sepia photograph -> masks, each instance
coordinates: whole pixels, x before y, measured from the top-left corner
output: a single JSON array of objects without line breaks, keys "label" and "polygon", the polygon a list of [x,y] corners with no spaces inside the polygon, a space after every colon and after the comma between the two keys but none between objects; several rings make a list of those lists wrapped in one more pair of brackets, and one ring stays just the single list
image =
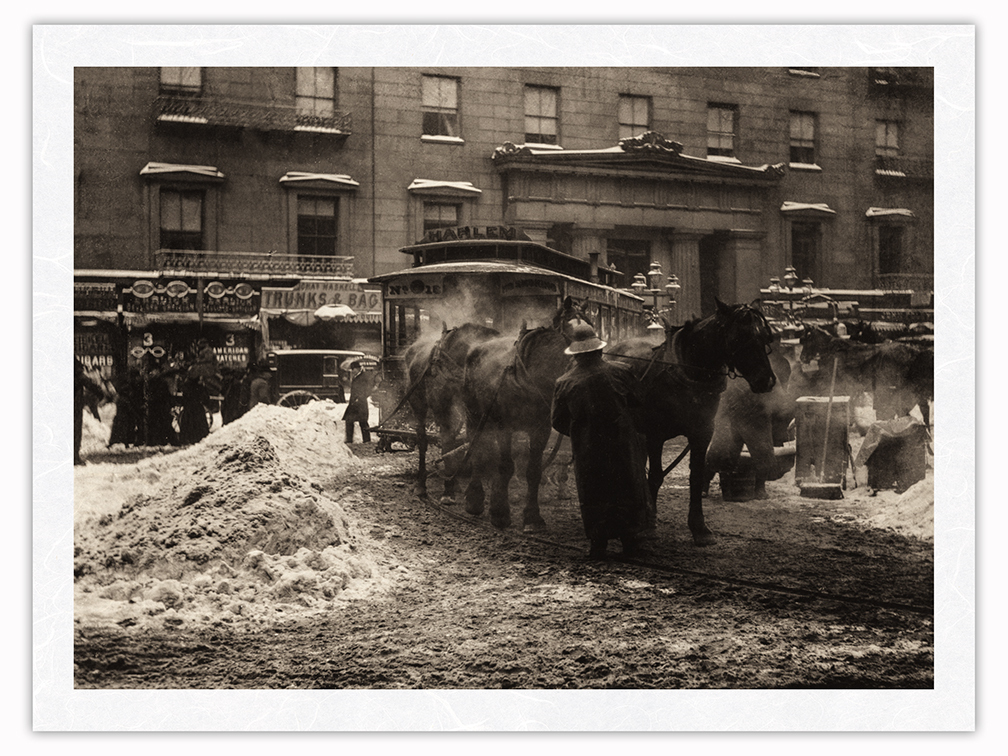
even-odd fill
[{"label": "sepia photograph", "polygon": [[[236,726],[240,705],[211,722],[204,705],[102,712],[90,720],[88,693],[435,692],[456,712],[429,722],[429,697],[395,711],[343,706],[314,727],[337,729],[716,729],[715,711],[732,711],[739,729],[947,730],[974,728],[972,641],[936,663],[948,625],[960,617],[972,628],[972,606],[959,605],[946,584],[949,553],[973,547],[972,375],[967,391],[947,366],[965,356],[972,364],[972,232],[948,237],[949,190],[972,188],[972,111],[968,125],[947,114],[956,91],[973,107],[973,27],[841,27],[828,45],[808,44],[828,27],[34,27],[36,61],[55,55],[59,86],[35,66],[35,98],[57,89],[72,142],[58,155],[62,222],[35,239],[35,281],[52,273],[53,342],[36,330],[35,390],[60,392],[60,422],[70,431],[66,365],[73,350],[73,430],[38,456],[55,497],[35,488],[35,565],[46,531],[55,563],[36,570],[36,614],[46,605],[54,632],[35,664],[66,682],[51,705],[36,702],[36,729],[218,729]],[[718,693],[708,712],[664,714],[675,694]],[[713,34],[740,46],[738,58],[685,54]],[[493,54],[513,33],[564,54]],[[741,43],[807,28],[808,40],[760,51]],[[949,120],[968,170],[947,181]],[[951,683],[963,708],[936,715]],[[972,194],[957,193],[954,211],[972,214]],[[41,603],[39,578],[62,581]],[[297,728],[273,712],[263,729]],[[569,707],[566,694],[606,693]]]}]

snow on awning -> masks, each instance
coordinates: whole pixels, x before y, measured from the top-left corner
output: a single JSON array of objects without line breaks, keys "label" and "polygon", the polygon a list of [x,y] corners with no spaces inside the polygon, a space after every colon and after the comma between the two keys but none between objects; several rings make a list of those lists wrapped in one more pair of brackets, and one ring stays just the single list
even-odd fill
[{"label": "snow on awning", "polygon": [[288,171],[285,175],[280,178],[280,183],[291,183],[320,182],[355,188],[359,187],[359,182],[352,179],[349,175],[339,174],[330,174],[314,173],[294,171]]},{"label": "snow on awning", "polygon": [[779,210],[783,213],[796,213],[800,212],[811,213],[821,213],[835,216],[836,212],[825,203],[804,203],[789,201],[785,201]]},{"label": "snow on awning", "polygon": [[910,210],[906,208],[889,208],[869,207],[866,212],[866,217],[871,218],[890,217],[894,216],[910,218],[916,218],[915,214]]},{"label": "snow on awning", "polygon": [[452,181],[440,181],[416,178],[408,187],[408,191],[415,194],[452,195],[461,196],[474,196],[479,195],[483,192],[470,182]]},{"label": "snow on awning", "polygon": [[151,176],[183,174],[205,178],[218,179],[224,179],[224,174],[213,166],[149,162],[140,171],[140,176]]}]

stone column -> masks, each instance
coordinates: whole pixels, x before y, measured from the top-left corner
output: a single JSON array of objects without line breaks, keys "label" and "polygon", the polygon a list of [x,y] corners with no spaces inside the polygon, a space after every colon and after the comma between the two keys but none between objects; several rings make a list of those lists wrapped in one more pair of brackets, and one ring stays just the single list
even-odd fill
[{"label": "stone column", "polygon": [[724,292],[722,296],[727,297],[724,301],[734,303],[748,303],[760,297],[760,288],[768,285],[770,275],[763,270],[762,235],[733,232],[726,243],[726,253],[734,263],[735,277],[733,290]]},{"label": "stone column", "polygon": [[674,324],[678,325],[693,317],[700,317],[701,311],[700,271],[699,262],[699,242],[702,235],[694,232],[675,232],[672,237],[670,267],[666,272],[668,276],[674,274],[678,277],[681,287],[671,319]]}]

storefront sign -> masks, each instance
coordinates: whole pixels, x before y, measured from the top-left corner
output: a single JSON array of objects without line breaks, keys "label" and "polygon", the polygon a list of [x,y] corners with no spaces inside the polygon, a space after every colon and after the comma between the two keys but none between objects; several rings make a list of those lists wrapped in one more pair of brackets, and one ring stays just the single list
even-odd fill
[{"label": "storefront sign", "polygon": [[426,275],[401,279],[388,283],[386,288],[387,296],[391,299],[413,299],[433,297],[441,297],[444,290],[442,276]]},{"label": "storefront sign", "polygon": [[529,278],[522,278],[506,281],[501,284],[501,296],[527,296],[538,295],[559,294],[559,287],[557,282],[538,277],[533,277]]},{"label": "storefront sign", "polygon": [[111,368],[114,362],[113,355],[113,347],[108,333],[100,330],[87,329],[74,331],[74,353],[81,361],[86,369],[92,369]]},{"label": "storefront sign", "polygon": [[118,304],[118,289],[117,284],[109,282],[89,283],[74,282],[74,311],[80,312],[84,311],[101,312],[116,312]]},{"label": "storefront sign", "polygon": [[[125,312],[148,314],[169,313],[204,313],[232,315],[236,317],[254,316],[259,310],[259,295],[251,285],[245,282],[232,284],[214,280],[207,282],[180,279],[164,280],[153,280],[139,279],[123,289],[123,307]],[[199,285],[203,287],[200,297]]]},{"label": "storefront sign", "polygon": [[381,313],[381,294],[375,290],[365,290],[360,285],[349,282],[329,281],[302,281],[292,289],[278,289],[264,288],[262,294],[262,308],[270,310],[291,310],[308,309],[313,310],[325,305],[346,305],[359,314],[370,312]]}]

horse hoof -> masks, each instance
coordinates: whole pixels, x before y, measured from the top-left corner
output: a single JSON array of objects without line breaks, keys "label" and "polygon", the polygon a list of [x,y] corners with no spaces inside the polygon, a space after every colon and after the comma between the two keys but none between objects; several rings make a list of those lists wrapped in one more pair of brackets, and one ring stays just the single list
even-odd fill
[{"label": "horse hoof", "polygon": [[416,497],[424,499],[428,498],[427,497],[427,490],[424,488],[417,487],[414,491]]},{"label": "horse hoof", "polygon": [[496,528],[502,530],[509,528],[511,524],[511,520],[509,516],[491,516],[491,524]]},{"label": "horse hoof", "polygon": [[709,531],[699,533],[693,533],[693,539],[696,546],[706,546],[713,545],[715,541],[714,535]]},{"label": "horse hoof", "polygon": [[482,505],[468,504],[465,507],[465,512],[470,515],[477,517],[483,514],[484,508]]}]

